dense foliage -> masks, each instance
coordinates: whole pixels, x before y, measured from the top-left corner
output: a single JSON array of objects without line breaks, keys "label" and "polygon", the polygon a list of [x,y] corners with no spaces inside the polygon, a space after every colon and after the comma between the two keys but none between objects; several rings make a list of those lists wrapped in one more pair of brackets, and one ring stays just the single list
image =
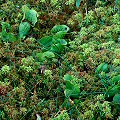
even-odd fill
[{"label": "dense foliage", "polygon": [[3,120],[52,120],[120,120],[120,1],[118,0],[41,0],[13,0],[1,0],[0,3],[0,76],[0,119]]}]

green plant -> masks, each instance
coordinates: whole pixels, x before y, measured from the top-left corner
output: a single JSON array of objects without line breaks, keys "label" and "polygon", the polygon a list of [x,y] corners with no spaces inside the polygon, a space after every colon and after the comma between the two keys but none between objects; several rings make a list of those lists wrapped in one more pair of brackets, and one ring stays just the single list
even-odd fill
[{"label": "green plant", "polygon": [[37,53],[36,52],[36,57],[38,60],[38,61],[42,62],[46,60],[50,60],[54,58],[55,56],[55,54],[53,52],[47,51],[45,52],[41,53],[43,52]]},{"label": "green plant", "polygon": [[10,24],[6,22],[1,22],[2,28],[2,32],[1,33],[3,42],[14,42],[18,39],[16,37],[12,32],[12,28]]},{"label": "green plant", "polygon": [[[120,23],[119,18],[119,7],[118,0],[116,0],[116,6],[109,0],[34,0],[36,1],[30,0],[13,1],[9,0],[10,1],[1,1],[0,8],[0,19],[1,23],[0,34],[0,81],[0,104],[1,110],[0,119],[17,120],[21,120],[28,119],[32,120],[51,119],[55,120],[70,119],[87,120],[89,119],[94,120],[119,119],[120,104],[119,106],[120,98],[120,61],[120,31],[119,27]],[[16,40],[14,41],[14,36]],[[70,32],[68,32],[70,28]]]},{"label": "green plant", "polygon": [[107,97],[113,97],[117,94],[119,93],[120,89],[120,82],[119,84],[120,79],[120,75],[116,76],[114,76],[110,81],[110,82],[112,86],[109,86],[107,92],[106,93]]},{"label": "green plant", "polygon": [[75,98],[79,98],[80,93],[80,89],[78,84],[76,82],[74,77],[68,74],[64,75],[64,78],[63,78],[65,81],[66,86],[65,84],[66,87],[64,91],[64,93],[67,98],[71,97]]},{"label": "green plant", "polygon": [[108,72],[108,64],[106,63],[101,63],[96,69],[96,73],[104,72]]},{"label": "green plant", "polygon": [[65,25],[57,25],[53,27],[51,31],[52,35],[50,36],[46,36],[44,37],[39,40],[40,44],[48,50],[53,52],[58,53],[60,54],[64,49],[67,44],[67,41],[63,39],[65,35],[66,35],[69,30],[69,27]]},{"label": "green plant", "polygon": [[22,21],[28,20],[30,22],[21,22],[19,26],[19,33],[20,39],[25,37],[29,32],[32,24],[32,27],[33,25],[34,27],[37,21],[38,14],[37,13],[34,9],[30,9],[25,5],[23,5],[22,8],[23,13],[24,13]]},{"label": "green plant", "polygon": [[19,34],[20,38],[22,38],[28,34],[30,30],[30,26],[31,27],[29,23],[27,22],[22,22],[21,24],[20,22],[19,29]]}]

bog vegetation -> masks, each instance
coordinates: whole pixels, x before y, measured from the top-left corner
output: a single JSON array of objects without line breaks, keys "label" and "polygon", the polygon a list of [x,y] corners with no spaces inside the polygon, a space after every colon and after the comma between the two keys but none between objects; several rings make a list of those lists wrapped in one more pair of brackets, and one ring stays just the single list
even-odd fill
[{"label": "bog vegetation", "polygon": [[120,120],[120,1],[118,0],[45,0],[0,0],[0,119],[3,120]]}]

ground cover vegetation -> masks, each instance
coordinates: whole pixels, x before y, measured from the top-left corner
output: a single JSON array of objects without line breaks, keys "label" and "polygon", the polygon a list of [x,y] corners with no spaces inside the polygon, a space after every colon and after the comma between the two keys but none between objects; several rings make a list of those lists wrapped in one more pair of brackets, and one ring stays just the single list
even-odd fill
[{"label": "ground cover vegetation", "polygon": [[120,1],[118,0],[45,0],[0,0],[0,119],[3,120],[120,120]]}]

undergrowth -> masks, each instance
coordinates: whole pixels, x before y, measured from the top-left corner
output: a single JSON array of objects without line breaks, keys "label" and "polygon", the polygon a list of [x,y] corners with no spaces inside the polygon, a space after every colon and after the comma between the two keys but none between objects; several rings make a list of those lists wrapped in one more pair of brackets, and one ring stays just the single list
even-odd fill
[{"label": "undergrowth", "polygon": [[72,0],[54,0],[50,1],[42,0],[37,0],[34,2],[31,0],[25,0],[15,1],[9,0],[11,1],[2,1],[0,7],[0,19],[1,23],[0,32],[0,120],[35,120],[33,119],[42,120],[94,120],[120,120],[120,20],[119,7],[120,3],[116,0],[111,2],[102,0],[91,1],[85,2],[86,1]]}]

